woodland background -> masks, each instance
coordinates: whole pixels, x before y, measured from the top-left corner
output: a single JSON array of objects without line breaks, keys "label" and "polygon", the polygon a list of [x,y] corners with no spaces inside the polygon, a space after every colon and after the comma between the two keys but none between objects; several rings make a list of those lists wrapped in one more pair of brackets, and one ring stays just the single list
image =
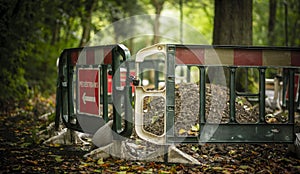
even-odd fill
[{"label": "woodland background", "polygon": [[[235,0],[229,1],[215,0],[63,0],[44,0],[40,1],[32,0],[0,0],[0,81],[0,110],[5,112],[21,105],[25,105],[28,99],[38,95],[49,96],[55,94],[57,72],[56,61],[61,51],[66,48],[85,46],[94,34],[104,29],[111,24],[119,20],[136,15],[153,14],[160,16],[170,16],[190,25],[203,35],[209,44],[281,46],[300,46],[300,1],[296,0],[247,0],[243,1]],[[159,37],[154,36],[144,40],[121,40],[127,34],[124,32],[115,37],[115,43],[121,42],[134,52],[138,51],[136,45],[140,48],[159,42]],[[240,26],[244,26],[242,35],[232,39],[217,34],[238,31]],[[159,31],[159,27],[165,24],[152,22],[154,33]],[[235,26],[232,21],[238,22]],[[246,42],[240,42],[246,38]],[[244,19],[238,18],[244,16]]]}]

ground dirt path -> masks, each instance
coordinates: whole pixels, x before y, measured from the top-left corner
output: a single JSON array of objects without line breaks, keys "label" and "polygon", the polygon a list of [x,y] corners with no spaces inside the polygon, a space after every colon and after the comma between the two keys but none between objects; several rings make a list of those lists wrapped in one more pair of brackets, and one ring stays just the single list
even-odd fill
[{"label": "ground dirt path", "polygon": [[25,109],[19,109],[19,111],[5,114],[0,114],[0,173],[121,173],[194,173],[300,173],[300,160],[292,156],[287,154],[287,145],[274,144],[246,145],[242,144],[238,145],[184,145],[179,147],[200,161],[200,165],[168,164],[151,162],[131,161],[115,158],[93,160],[82,156],[89,151],[82,150],[81,147],[74,145],[63,145],[45,146],[41,140],[36,136],[37,130],[43,129],[45,122],[38,119],[34,113]]}]

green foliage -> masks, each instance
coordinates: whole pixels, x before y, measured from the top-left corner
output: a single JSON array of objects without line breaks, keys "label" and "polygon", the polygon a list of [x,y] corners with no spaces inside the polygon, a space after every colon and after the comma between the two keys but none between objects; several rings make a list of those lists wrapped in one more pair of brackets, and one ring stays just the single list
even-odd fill
[{"label": "green foliage", "polygon": [[[207,0],[197,1],[193,0],[195,1],[186,1],[186,2],[183,7],[184,18],[183,21],[184,22],[196,28],[199,32],[206,40],[206,42],[197,44],[211,44],[212,42],[212,36],[214,9],[214,4],[212,0]],[[192,38],[194,33],[185,33],[186,36]],[[199,19],[200,20],[195,20],[195,19]]]},{"label": "green foliage", "polygon": [[[0,2],[0,41],[1,45],[0,64],[0,105],[2,110],[8,106],[13,107],[28,98],[33,92],[41,93],[45,95],[52,94],[55,92],[57,74],[56,61],[61,51],[66,48],[75,47],[79,46],[82,35],[84,22],[87,15],[86,5],[91,1],[87,0],[45,0],[41,1],[29,0],[9,0]],[[92,36],[115,21],[135,15],[144,14],[151,14],[155,13],[155,8],[151,4],[152,0],[103,0],[97,2],[91,13],[91,25],[90,32]],[[183,0],[183,22],[195,28],[203,37],[208,42],[200,44],[209,44],[212,40],[214,9],[214,1],[210,0],[205,0],[201,1],[195,0]],[[253,41],[254,45],[265,45],[269,44],[268,31],[269,1],[259,0],[253,0]],[[296,0],[287,0],[288,14],[288,36],[290,46],[300,46],[300,41],[299,35],[300,29],[300,1]],[[129,26],[128,28],[122,28],[122,31],[114,31],[116,36],[112,36],[116,41],[121,41],[129,47],[133,53],[151,43],[151,36],[146,36],[125,40],[132,30]],[[273,45],[277,46],[281,46],[285,45],[284,10],[284,3],[277,0],[276,22],[274,30],[275,36]],[[164,3],[161,14],[166,16],[170,16],[179,20],[179,1],[168,1]],[[194,38],[194,34],[184,27],[183,36],[187,38]]]},{"label": "green foliage", "polygon": [[30,46],[30,44],[26,42],[27,38],[25,37],[30,29],[31,21],[23,25],[20,21],[25,20],[32,17],[32,14],[28,13],[25,13],[26,10],[30,10],[30,1],[23,2],[17,1],[1,1],[0,4],[1,17],[0,21],[0,41],[1,45],[0,72],[0,77],[1,81],[0,86],[1,90],[0,95],[1,110],[5,108],[8,109],[13,106],[14,101],[20,101],[25,99],[28,93],[28,90],[26,82],[24,78],[24,59],[27,54],[28,53],[24,50]]},{"label": "green foliage", "polygon": [[[288,27],[287,25],[288,42],[288,46],[300,46],[300,39],[299,35],[300,29],[300,1],[298,0],[280,1],[276,1],[276,18],[274,32],[274,38],[268,38],[268,33],[269,5],[269,1],[261,0],[253,0],[253,44],[256,45],[284,46],[286,46],[285,25],[285,2],[287,2],[287,19]],[[268,44],[270,39],[274,42]]]},{"label": "green foliage", "polygon": [[[9,1],[0,1],[1,18],[0,23],[0,41],[1,45],[0,49],[1,53],[0,64],[0,76],[1,82],[0,86],[1,90],[0,95],[1,110],[12,108],[18,105],[30,97],[29,89],[35,92],[40,92],[44,94],[50,94],[54,93],[56,81],[56,60],[61,50],[67,47],[76,46],[77,37],[74,33],[78,32],[78,19],[79,13],[74,13],[75,9],[70,6],[70,1],[49,0],[39,1],[27,0],[29,1],[15,0]],[[79,0],[77,3],[72,1],[73,4],[80,5]]]},{"label": "green foliage", "polygon": [[268,1],[262,0],[254,0],[253,3],[253,45],[267,45],[268,41],[267,37],[268,25],[268,15],[269,17],[268,10]]}]

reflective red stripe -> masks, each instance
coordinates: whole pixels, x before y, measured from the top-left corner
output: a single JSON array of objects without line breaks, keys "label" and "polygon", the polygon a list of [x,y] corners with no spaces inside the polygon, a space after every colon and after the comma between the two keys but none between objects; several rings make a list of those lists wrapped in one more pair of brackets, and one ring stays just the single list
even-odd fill
[{"label": "reflective red stripe", "polygon": [[112,48],[107,48],[105,49],[104,50],[104,62],[102,63],[107,64],[112,64]]},{"label": "reflective red stripe", "polygon": [[294,66],[300,66],[300,51],[292,51],[291,54],[291,65]]},{"label": "reflective red stripe", "polygon": [[176,54],[175,52],[176,60],[176,64],[204,64],[204,49],[198,48],[176,48]]},{"label": "reflective red stripe", "polygon": [[261,66],[262,64],[262,51],[260,50],[241,50],[235,49],[234,52],[234,65],[257,66]]},{"label": "reflective red stripe", "polygon": [[71,52],[71,63],[73,66],[76,65],[79,55],[79,52],[78,51],[75,51]]}]

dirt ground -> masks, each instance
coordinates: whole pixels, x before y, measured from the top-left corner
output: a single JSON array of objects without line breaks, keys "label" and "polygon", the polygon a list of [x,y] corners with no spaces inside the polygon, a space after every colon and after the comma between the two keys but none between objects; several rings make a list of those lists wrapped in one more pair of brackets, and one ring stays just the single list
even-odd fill
[{"label": "dirt ground", "polygon": [[14,111],[4,113],[0,113],[0,154],[1,158],[0,165],[0,173],[117,173],[121,174],[126,173],[159,173],[163,174],[174,173],[300,173],[300,160],[288,153],[288,146],[285,144],[217,144],[211,145],[207,144],[203,145],[192,144],[186,145],[179,145],[179,148],[199,160],[200,165],[170,164],[154,162],[132,161],[117,158],[99,159],[83,158],[84,154],[90,152],[77,145],[69,145],[55,144],[51,146],[47,146],[43,144],[43,140],[38,137],[37,133],[47,127],[49,123],[47,121],[39,119],[38,116],[48,111],[54,109],[44,104],[42,111],[38,112],[34,109],[30,108],[20,108]]}]

